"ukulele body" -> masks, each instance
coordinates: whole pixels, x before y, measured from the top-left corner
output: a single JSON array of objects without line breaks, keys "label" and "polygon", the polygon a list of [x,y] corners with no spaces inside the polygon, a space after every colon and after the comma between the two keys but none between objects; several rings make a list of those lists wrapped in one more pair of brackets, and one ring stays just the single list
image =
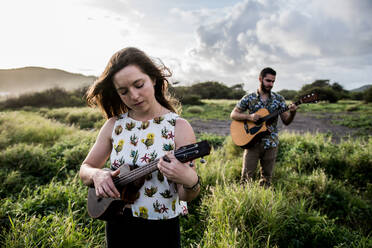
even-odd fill
[{"label": "ukulele body", "polygon": [[[94,186],[90,186],[88,190],[88,202],[87,204],[88,214],[93,218],[104,220],[112,219],[120,213],[127,204],[133,204],[135,200],[139,199],[139,190],[145,182],[145,177],[142,177],[126,185],[119,185],[119,183],[115,184],[116,187],[120,193],[120,198],[103,198],[97,197]],[[119,168],[120,172],[119,176],[123,177],[128,174],[131,170],[129,165],[125,164]],[[106,168],[104,170],[112,171],[110,169]]]},{"label": "ukulele body", "polygon": [[[126,164],[119,167],[120,172],[118,176],[113,178],[114,184],[120,193],[120,198],[103,198],[97,197],[95,190],[94,185],[89,186],[88,191],[88,198],[87,205],[88,213],[92,218],[104,220],[115,218],[119,212],[119,214],[123,212],[124,207],[128,204],[132,204],[139,198],[139,190],[143,185],[147,176],[153,172],[158,170],[157,164],[159,160],[159,158],[147,164],[139,167],[137,166],[130,166]],[[183,146],[178,149],[174,152],[176,159],[182,163],[185,163],[210,154],[211,147],[207,141],[201,141],[196,143]],[[110,171],[109,169],[103,169]]]}]

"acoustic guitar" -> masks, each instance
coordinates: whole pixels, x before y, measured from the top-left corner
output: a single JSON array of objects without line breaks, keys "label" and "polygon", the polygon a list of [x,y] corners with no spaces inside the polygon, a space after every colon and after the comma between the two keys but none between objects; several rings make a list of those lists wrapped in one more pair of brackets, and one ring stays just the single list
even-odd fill
[{"label": "acoustic guitar", "polygon": [[[88,193],[88,198],[87,205],[88,213],[93,219],[107,220],[115,218],[120,211],[122,211],[126,204],[132,204],[139,196],[139,190],[144,183],[147,175],[157,170],[158,170],[157,164],[160,159],[156,159],[148,164],[136,168],[131,170],[129,166],[125,164],[120,167],[120,174],[113,179],[114,184],[121,194],[119,198],[103,198],[97,197],[94,186],[89,186]],[[174,152],[175,157],[181,162],[184,163],[210,154],[210,144],[206,141],[202,141],[197,143],[191,144],[180,148]],[[111,170],[107,168],[106,170]]]},{"label": "acoustic guitar", "polygon": [[[239,121],[233,120],[230,126],[230,131],[233,142],[238,146],[243,148],[247,148],[251,147],[258,142],[263,135],[267,134],[268,130],[266,124],[272,119],[284,112],[289,110],[288,105],[284,109],[273,111],[275,112],[270,113],[266,108],[262,108],[254,113],[261,115],[261,118],[255,122],[249,121],[247,120],[243,121]],[[297,102],[293,103],[298,106],[303,103],[313,103],[318,101],[318,94],[312,93],[302,97]]]}]

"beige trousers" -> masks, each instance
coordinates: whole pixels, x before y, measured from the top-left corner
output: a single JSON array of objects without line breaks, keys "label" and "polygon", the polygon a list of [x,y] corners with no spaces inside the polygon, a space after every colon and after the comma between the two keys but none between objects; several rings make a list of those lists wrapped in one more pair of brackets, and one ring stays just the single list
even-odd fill
[{"label": "beige trousers", "polygon": [[265,150],[263,146],[263,142],[260,142],[251,148],[244,150],[243,159],[242,174],[241,179],[243,183],[248,180],[252,180],[252,179],[257,167],[259,161],[260,163],[260,186],[270,186],[276,158],[278,148],[276,147]]}]

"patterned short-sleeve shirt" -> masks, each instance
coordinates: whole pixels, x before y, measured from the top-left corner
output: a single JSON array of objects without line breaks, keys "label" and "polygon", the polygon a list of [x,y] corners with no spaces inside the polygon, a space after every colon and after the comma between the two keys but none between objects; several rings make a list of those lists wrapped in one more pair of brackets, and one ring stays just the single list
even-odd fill
[{"label": "patterned short-sleeve shirt", "polygon": [[[265,102],[261,100],[258,91],[253,93],[243,96],[241,100],[237,103],[236,107],[243,111],[247,111],[251,114],[257,112],[260,108],[265,108],[271,113],[277,110],[285,109],[286,105],[284,97],[274,92],[271,92],[270,96]],[[270,123],[271,124],[266,123],[269,133],[262,137],[261,142],[264,142],[264,149],[268,149],[270,148],[277,147],[279,143],[277,123],[279,117],[275,117]]]},{"label": "patterned short-sleeve shirt", "polygon": [[[171,112],[148,121],[138,121],[131,118],[126,113],[118,117],[115,123],[112,135],[113,148],[110,156],[111,164],[111,169],[116,169],[124,164],[128,164],[132,169],[146,165],[165,155],[166,151],[173,151],[175,148],[175,140],[174,140],[176,120],[179,116]],[[173,182],[171,182],[158,170],[146,176],[145,184],[139,189],[139,197],[131,206],[132,212],[134,216],[153,220],[174,218],[180,214],[187,214],[187,206],[186,202],[180,201],[177,190],[177,185]]]}]

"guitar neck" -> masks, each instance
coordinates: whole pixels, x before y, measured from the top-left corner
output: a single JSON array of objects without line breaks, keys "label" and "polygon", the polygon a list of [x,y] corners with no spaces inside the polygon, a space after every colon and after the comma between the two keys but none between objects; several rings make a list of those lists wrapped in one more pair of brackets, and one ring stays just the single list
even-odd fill
[{"label": "guitar neck", "polygon": [[[262,118],[262,122],[266,121],[275,117],[289,110],[289,106],[287,105],[284,109],[278,110],[277,110],[266,116]],[[297,106],[301,104],[301,101],[296,101],[298,102],[293,103]]]}]

